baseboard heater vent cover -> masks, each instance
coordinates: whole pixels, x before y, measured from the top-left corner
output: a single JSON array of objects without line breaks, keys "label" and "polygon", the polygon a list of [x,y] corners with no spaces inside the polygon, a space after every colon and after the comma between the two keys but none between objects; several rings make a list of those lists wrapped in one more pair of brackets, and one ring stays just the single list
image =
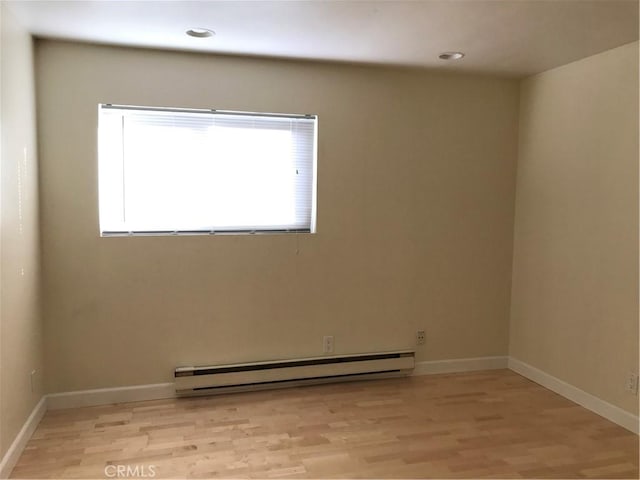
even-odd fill
[{"label": "baseboard heater vent cover", "polygon": [[187,395],[210,394],[284,387],[333,382],[402,376],[410,374],[415,365],[415,353],[411,351],[396,351],[392,352],[369,353],[350,355],[285,360],[213,366],[179,367],[175,369],[175,387],[177,395]]}]

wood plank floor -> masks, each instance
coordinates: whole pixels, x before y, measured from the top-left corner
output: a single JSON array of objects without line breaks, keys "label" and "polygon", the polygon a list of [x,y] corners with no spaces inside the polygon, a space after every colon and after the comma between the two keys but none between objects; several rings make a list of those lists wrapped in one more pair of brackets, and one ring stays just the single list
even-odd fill
[{"label": "wood plank floor", "polygon": [[607,478],[638,478],[638,436],[508,370],[492,371],[337,384],[218,396],[143,402],[47,412],[11,475],[15,478],[109,478],[128,466],[129,477],[182,478]]}]

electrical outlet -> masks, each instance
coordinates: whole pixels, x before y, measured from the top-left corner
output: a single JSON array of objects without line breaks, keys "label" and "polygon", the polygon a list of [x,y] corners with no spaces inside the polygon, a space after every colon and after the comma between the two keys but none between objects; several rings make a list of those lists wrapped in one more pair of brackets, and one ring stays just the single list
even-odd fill
[{"label": "electrical outlet", "polygon": [[426,335],[424,330],[420,330],[416,332],[416,345],[424,345],[426,340]]},{"label": "electrical outlet", "polygon": [[638,374],[636,374],[632,372],[630,372],[627,376],[625,384],[625,390],[630,393],[634,395],[638,395]]},{"label": "electrical outlet", "polygon": [[323,352],[326,353],[333,353],[334,351],[334,337],[332,336],[324,336],[323,339]]}]

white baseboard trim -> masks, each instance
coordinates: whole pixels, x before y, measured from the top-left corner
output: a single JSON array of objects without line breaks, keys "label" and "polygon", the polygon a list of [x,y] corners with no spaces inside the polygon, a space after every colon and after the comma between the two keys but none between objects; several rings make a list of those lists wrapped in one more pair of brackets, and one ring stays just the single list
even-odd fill
[{"label": "white baseboard trim", "polygon": [[160,384],[155,384],[110,388],[98,389],[51,394],[47,395],[47,407],[51,410],[70,408],[105,405],[119,403],[132,402],[163,399],[176,397],[174,383],[162,383]]},{"label": "white baseboard trim", "polygon": [[[52,394],[47,395],[47,409],[54,410],[121,403],[172,398],[176,397],[174,383],[155,384],[76,391]],[[507,368],[507,356],[487,357],[420,362],[416,363],[413,375],[459,372],[479,370]]]},{"label": "white baseboard trim", "polygon": [[487,357],[467,358],[416,362],[413,375],[424,375],[476,371],[481,370],[504,369],[508,368],[508,356],[491,356]]},{"label": "white baseboard trim", "polygon": [[591,394],[580,389],[541,370],[517,359],[509,356],[508,365],[509,369],[578,404],[615,423],[636,434],[640,432],[640,418]]},{"label": "white baseboard trim", "polygon": [[47,397],[43,396],[30,414],[23,426],[4,456],[0,462],[0,479],[8,478],[32,435],[47,410]]}]

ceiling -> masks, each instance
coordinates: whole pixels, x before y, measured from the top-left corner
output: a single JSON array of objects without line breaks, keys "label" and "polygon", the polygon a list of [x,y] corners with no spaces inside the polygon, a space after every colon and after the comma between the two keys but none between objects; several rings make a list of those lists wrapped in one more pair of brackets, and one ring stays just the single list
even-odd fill
[{"label": "ceiling", "polygon": [[[323,1],[319,0],[297,1],[219,1],[151,1],[68,1],[11,0],[4,2],[34,36],[97,43],[218,53],[409,66],[519,76],[537,73],[638,39],[638,0],[511,0]],[[201,39],[186,36],[184,31],[195,26],[215,30],[215,37]],[[438,54],[445,51],[463,51],[467,56],[457,61],[440,61]]]}]

